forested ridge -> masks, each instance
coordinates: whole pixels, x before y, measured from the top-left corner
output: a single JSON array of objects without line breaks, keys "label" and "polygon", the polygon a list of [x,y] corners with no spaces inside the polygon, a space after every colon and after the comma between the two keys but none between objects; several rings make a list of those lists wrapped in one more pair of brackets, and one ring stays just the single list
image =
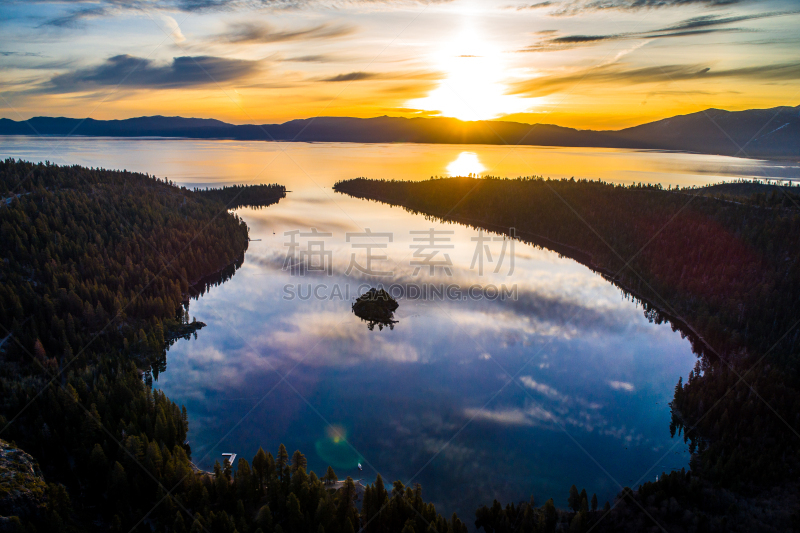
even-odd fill
[{"label": "forested ridge", "polygon": [[[188,422],[186,412],[141,378],[164,363],[165,349],[175,337],[192,333],[202,325],[188,320],[188,299],[197,289],[195,281],[239,265],[248,243],[248,227],[218,197],[234,205],[261,205],[267,196],[272,204],[285,194],[283,186],[259,186],[198,193],[140,173],[30,163],[9,159],[0,163],[0,413],[0,437],[16,444],[35,457],[49,483],[45,507],[27,519],[27,531],[96,530],[128,531],[173,487],[175,499],[185,498],[192,489],[205,507],[180,507],[195,513],[184,515],[190,529],[193,515],[205,521],[222,508],[207,497],[207,479],[193,474],[189,459],[191,451],[185,443]],[[167,523],[152,519],[141,529],[173,530],[174,512]],[[168,497],[166,508],[174,510],[175,503]]]},{"label": "forested ridge", "polygon": [[[686,383],[676,384],[671,431],[683,436],[692,451],[692,471],[673,483],[672,492],[677,494],[675,531],[692,530],[681,516],[685,505],[712,530],[748,530],[744,519],[725,522],[732,511],[713,501],[731,500],[722,491],[756,499],[776,487],[797,506],[797,477],[799,470],[800,391],[798,329],[800,317],[800,211],[792,201],[797,197],[791,189],[747,198],[704,196],[707,191],[663,189],[660,185],[624,186],[589,180],[554,180],[538,178],[501,179],[486,177],[433,179],[421,182],[356,179],[339,182],[334,187],[338,192],[399,206],[433,218],[503,232],[513,229],[519,239],[553,249],[586,264],[641,300],[646,314],[653,321],[669,320],[691,338],[699,358]],[[619,495],[646,504],[664,490],[641,490]],[[618,523],[608,517],[605,523],[635,524],[637,515],[647,524],[638,505],[628,505],[629,518]],[[753,521],[772,527],[768,518]],[[786,518],[771,517],[786,526]]]}]

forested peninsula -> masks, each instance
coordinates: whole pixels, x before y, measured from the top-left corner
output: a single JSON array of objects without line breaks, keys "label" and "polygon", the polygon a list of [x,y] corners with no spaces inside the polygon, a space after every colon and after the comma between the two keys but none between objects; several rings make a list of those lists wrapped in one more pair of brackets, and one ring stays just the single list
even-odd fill
[{"label": "forested peninsula", "polygon": [[[413,182],[357,179],[336,183],[336,192],[393,205],[437,219],[514,235],[521,240],[552,250],[585,264],[641,301],[647,318],[658,323],[666,320],[690,338],[699,360],[686,381],[676,383],[671,430],[686,439],[693,454],[690,472],[673,474],[634,490],[625,488],[618,497],[629,503],[618,507],[596,529],[641,531],[665,523],[676,531],[776,531],[798,526],[798,470],[800,463],[797,426],[800,419],[799,332],[800,316],[800,200],[796,189],[757,183],[738,183],[698,189],[665,189],[658,185],[617,185],[596,181],[534,177],[513,179],[457,177]],[[500,507],[481,511],[484,521],[500,514]],[[506,531],[529,531],[513,527]]]},{"label": "forested peninsula", "polygon": [[367,487],[348,478],[341,482],[331,467],[322,478],[307,470],[306,457],[298,450],[290,456],[282,444],[274,456],[260,448],[251,461],[240,457],[235,465],[217,462],[211,473],[196,469],[186,437],[189,423],[186,410],[152,387],[151,376],[166,368],[166,348],[179,337],[195,334],[202,324],[189,319],[188,302],[212,284],[228,277],[241,265],[248,245],[248,226],[228,209],[241,206],[262,207],[278,202],[287,193],[282,185],[231,186],[218,189],[190,190],[152,176],[133,172],[38,164],[9,159],[0,163],[0,430],[0,531],[18,533],[48,532],[281,533],[353,533],[360,530],[413,533],[467,533],[467,526],[455,515],[445,518],[422,499],[421,486],[405,487],[397,480],[387,490],[380,476]]},{"label": "forested peninsula", "polygon": [[[284,518],[290,478],[285,450],[275,459],[261,452],[251,471],[241,461],[234,481],[228,464],[217,476],[196,473],[190,461],[191,450],[185,442],[188,423],[186,411],[149,386],[148,376],[164,366],[167,346],[178,337],[193,333],[203,325],[188,319],[188,300],[205,288],[196,282],[237,268],[249,243],[246,223],[227,210],[233,205],[268,206],[286,195],[283,185],[265,185],[193,191],[148,175],[132,172],[38,164],[9,159],[0,163],[0,389],[0,451],[0,529],[15,531],[255,531],[257,518],[265,525],[274,515],[262,508],[263,488],[275,475],[283,484],[270,484],[276,527]],[[296,473],[303,467],[297,457],[293,467],[296,492],[303,498],[320,498],[319,485],[312,476]]]}]

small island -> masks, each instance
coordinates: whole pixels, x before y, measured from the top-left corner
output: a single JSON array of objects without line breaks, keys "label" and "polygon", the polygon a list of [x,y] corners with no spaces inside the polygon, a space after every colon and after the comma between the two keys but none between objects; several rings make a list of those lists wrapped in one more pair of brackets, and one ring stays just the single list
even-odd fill
[{"label": "small island", "polygon": [[399,306],[398,302],[390,296],[388,292],[383,289],[372,288],[357,299],[352,306],[353,313],[364,321],[368,323],[368,328],[371,332],[377,324],[381,331],[385,325],[392,329],[397,321],[393,319],[393,314]]}]

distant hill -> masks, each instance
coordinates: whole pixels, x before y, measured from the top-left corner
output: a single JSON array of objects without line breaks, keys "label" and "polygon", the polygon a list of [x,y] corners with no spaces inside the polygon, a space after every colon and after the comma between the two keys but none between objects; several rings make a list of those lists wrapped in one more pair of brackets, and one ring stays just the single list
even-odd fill
[{"label": "distant hill", "polygon": [[766,157],[800,157],[800,106],[732,112],[714,109],[670,118],[616,131],[581,130],[546,124],[527,124],[503,121],[482,121],[466,122],[451,118],[422,118],[380,117],[366,119],[345,117],[322,117],[289,121],[282,124],[234,125],[211,119],[154,116],[119,120],[107,120],[37,117],[26,121],[0,120],[0,135],[61,135],[139,137],[178,137],[208,139],[265,140],[311,142],[348,142],[381,143],[397,142],[467,144],[512,144],[554,146],[628,148],[676,150],[713,154]]},{"label": "distant hill", "polygon": [[800,106],[732,112],[718,109],[709,109],[701,112],[678,116],[622,130],[615,134],[619,140],[644,141],[654,148],[734,155],[767,156],[800,156]]},{"label": "distant hill", "polygon": [[120,136],[125,137],[140,136],[187,137],[213,137],[212,132],[218,132],[235,126],[217,120],[175,117],[152,116],[118,120],[79,119],[59,117],[35,117],[25,121],[15,121],[7,119],[0,119],[0,135],[66,135],[89,136]]},{"label": "distant hill", "polygon": [[788,209],[800,210],[800,195],[797,191],[798,187],[794,186],[785,187],[761,180],[745,180],[733,182],[720,183],[691,190],[692,193],[761,207],[782,207]]}]

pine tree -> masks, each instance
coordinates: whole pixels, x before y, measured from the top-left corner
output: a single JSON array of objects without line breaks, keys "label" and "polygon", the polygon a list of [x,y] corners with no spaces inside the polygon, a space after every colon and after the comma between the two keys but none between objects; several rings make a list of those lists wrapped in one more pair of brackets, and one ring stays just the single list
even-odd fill
[{"label": "pine tree", "polygon": [[584,533],[586,529],[586,516],[584,512],[580,512],[575,514],[570,523],[569,533]]},{"label": "pine tree", "polygon": [[304,521],[305,523],[304,514],[300,502],[296,495],[292,491],[287,498],[287,522],[290,531],[304,531]]},{"label": "pine tree", "polygon": [[542,524],[544,533],[552,533],[555,529],[558,519],[558,514],[552,498],[547,500],[543,508],[543,519]]},{"label": "pine tree", "polygon": [[335,483],[338,479],[338,478],[335,472],[331,466],[329,465],[327,469],[326,476],[325,474],[324,480],[326,484],[331,484]]},{"label": "pine tree", "polygon": [[263,505],[259,510],[257,514],[256,520],[256,524],[266,533],[270,532],[272,528],[273,520],[272,513],[270,509],[269,505]]},{"label": "pine tree", "polygon": [[307,461],[304,455],[297,449],[292,456],[292,472],[295,473],[300,469],[307,470]]},{"label": "pine tree", "polygon": [[182,515],[180,511],[178,511],[172,527],[174,533],[185,533],[186,531],[185,524]]},{"label": "pine tree", "polygon": [[277,458],[276,467],[279,479],[284,486],[288,486],[289,477],[288,460],[288,453],[284,445],[281,443],[279,447],[279,450]]},{"label": "pine tree", "polygon": [[568,505],[574,512],[578,512],[580,507],[581,499],[577,487],[573,484],[569,490]]},{"label": "pine tree", "polygon": [[267,464],[267,456],[262,447],[260,447],[253,459],[252,464],[255,474],[257,482],[257,488],[259,495],[263,495],[263,489]]},{"label": "pine tree", "polygon": [[410,518],[405,522],[405,523],[401,532],[402,533],[416,533],[415,531],[415,527],[414,520]]}]

